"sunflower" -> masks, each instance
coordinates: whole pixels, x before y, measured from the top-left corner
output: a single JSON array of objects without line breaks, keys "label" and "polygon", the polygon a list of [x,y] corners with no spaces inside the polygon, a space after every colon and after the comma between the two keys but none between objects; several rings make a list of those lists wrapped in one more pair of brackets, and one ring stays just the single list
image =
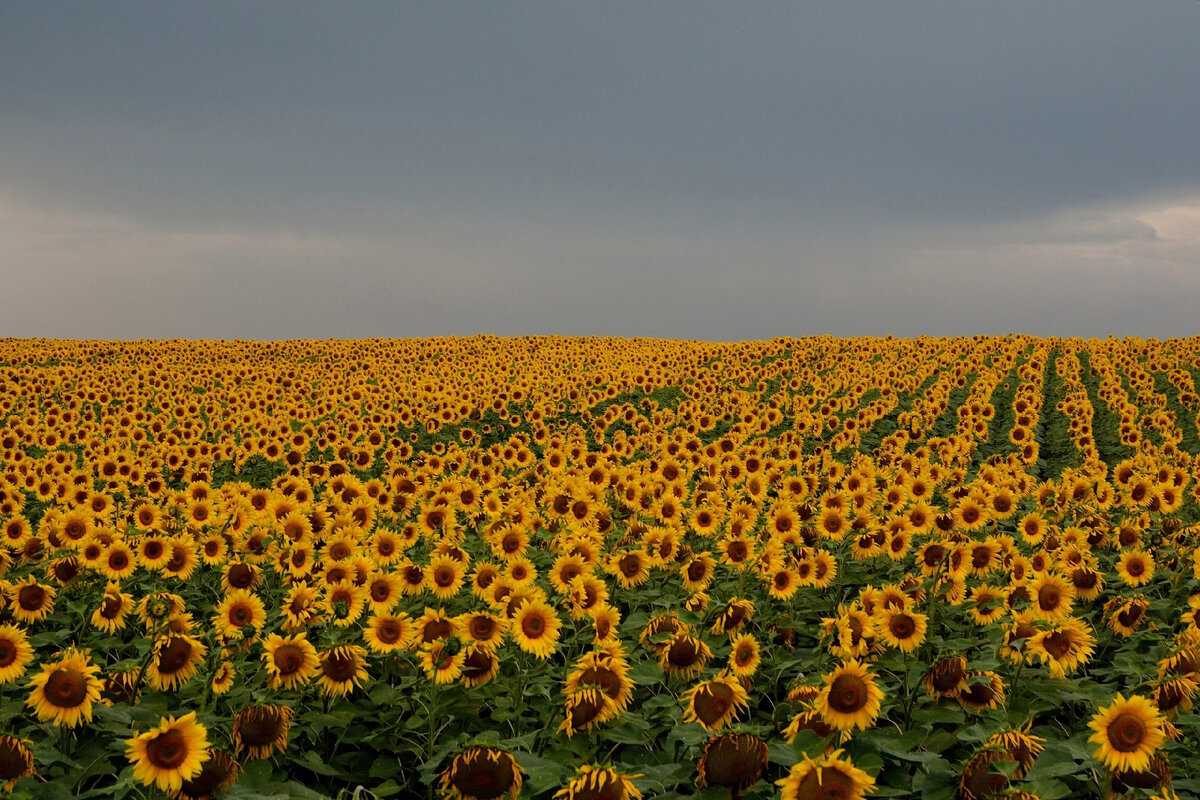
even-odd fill
[{"label": "sunflower", "polygon": [[679,569],[684,587],[688,592],[704,591],[714,579],[716,562],[708,551],[692,555]]},{"label": "sunflower", "polygon": [[794,570],[786,566],[777,570],[769,577],[768,587],[768,594],[772,597],[779,600],[790,600],[797,592],[800,587],[801,581],[800,575]]},{"label": "sunflower", "polygon": [[1007,610],[1004,602],[1005,596],[1005,590],[984,583],[974,588],[966,604],[967,614],[976,625],[987,625],[1004,616]]},{"label": "sunflower", "polygon": [[601,651],[594,651],[586,654],[577,660],[565,683],[565,690],[568,694],[577,692],[589,687],[597,688],[604,692],[615,704],[619,710],[624,711],[632,699],[634,684],[628,675],[630,668],[628,662],[617,654]]},{"label": "sunflower", "polygon": [[282,705],[266,704],[246,708],[238,712],[233,721],[233,736],[236,753],[247,751],[247,757],[251,759],[262,759],[270,757],[274,752],[284,752],[287,748],[290,725],[295,713],[293,709]]},{"label": "sunflower", "polygon": [[814,759],[806,755],[803,761],[794,765],[786,777],[775,782],[781,789],[781,800],[859,800],[873,789],[876,781],[843,756],[843,750],[838,749],[826,753]]},{"label": "sunflower", "polygon": [[415,623],[414,644],[428,644],[436,640],[459,636],[460,630],[458,618],[447,616],[444,608],[434,609],[428,606],[424,613]]},{"label": "sunflower", "polygon": [[1139,598],[1127,599],[1118,597],[1114,597],[1105,604],[1106,623],[1111,630],[1126,638],[1133,635],[1145,619],[1149,605],[1146,600]]},{"label": "sunflower", "polygon": [[[816,735],[818,739],[826,739],[834,733],[834,728],[821,718],[821,712],[814,709],[809,709],[792,716],[792,720],[782,732],[789,745],[793,743],[802,730],[809,730]],[[813,686],[808,688],[817,688]]]},{"label": "sunflower", "polygon": [[0,623],[0,686],[13,682],[22,677],[27,672],[27,665],[33,660],[33,651],[26,634],[20,627]]},{"label": "sunflower", "polygon": [[1174,678],[1160,679],[1155,686],[1152,699],[1155,705],[1165,718],[1172,719],[1183,713],[1191,710],[1193,706],[1198,687],[1196,679],[1191,676],[1179,676]]},{"label": "sunflower", "polygon": [[320,672],[319,683],[327,696],[346,696],[368,678],[365,659],[366,651],[361,647],[354,645],[344,645],[323,651],[320,655]]},{"label": "sunflower", "polygon": [[749,600],[737,598],[731,598],[725,608],[714,623],[710,629],[710,633],[717,634],[726,634],[733,638],[742,624],[752,618],[755,610],[754,604]]},{"label": "sunflower", "polygon": [[12,735],[0,734],[0,783],[0,791],[10,792],[18,780],[24,777],[30,777],[35,775],[34,760],[31,748],[32,742],[25,740],[18,739]]},{"label": "sunflower", "polygon": [[502,617],[485,612],[475,612],[462,615],[457,619],[460,628],[473,643],[493,649],[498,647],[508,627],[508,620]]},{"label": "sunflower", "polygon": [[170,557],[160,569],[162,574],[182,580],[187,580],[192,576],[198,564],[198,558],[195,551],[195,543],[189,539],[178,537],[171,540],[169,545]]},{"label": "sunflower", "polygon": [[835,621],[831,633],[834,637],[834,641],[830,646],[831,652],[845,658],[864,657],[869,651],[874,641],[874,621],[871,616],[859,609],[838,609],[843,613]]},{"label": "sunflower", "polygon": [[322,605],[328,619],[337,627],[348,627],[356,622],[362,615],[366,607],[366,588],[355,584],[349,580],[340,580],[326,587]]},{"label": "sunflower", "polygon": [[825,550],[818,550],[812,555],[813,571],[810,584],[817,589],[827,589],[836,578],[838,570],[837,561],[831,553]]},{"label": "sunflower", "polygon": [[719,675],[713,679],[701,682],[685,693],[682,699],[685,705],[683,719],[689,722],[697,722],[710,731],[718,730],[728,724],[739,712],[748,708],[749,695],[739,679],[728,675]]},{"label": "sunflower", "polygon": [[1134,695],[1127,699],[1119,693],[1111,703],[1099,709],[1089,722],[1089,726],[1094,732],[1087,741],[1098,746],[1092,755],[1110,770],[1144,771],[1149,767],[1151,757],[1164,741],[1163,720],[1158,710],[1149,699]]},{"label": "sunflower", "polygon": [[29,624],[40,621],[49,615],[53,610],[56,591],[53,586],[40,584],[31,576],[25,581],[14,585],[11,590],[12,602],[10,608],[12,615],[20,622]]},{"label": "sunflower", "polygon": [[437,684],[446,684],[454,682],[461,676],[465,663],[465,650],[461,648],[457,638],[438,640],[422,647],[419,656],[419,662],[427,677]]},{"label": "sunflower", "polygon": [[218,566],[224,563],[229,553],[229,544],[224,535],[215,532],[207,535],[200,542],[200,558],[207,566]]},{"label": "sunflower", "polygon": [[741,677],[753,675],[757,670],[761,662],[759,644],[752,634],[745,633],[734,639],[732,643],[732,648],[729,658],[729,671],[736,676]]},{"label": "sunflower", "polygon": [[90,664],[87,651],[80,651],[73,648],[62,651],[55,660],[41,665],[41,672],[33,675],[29,681],[30,695],[25,704],[36,710],[39,721],[52,721],[55,726],[76,727],[83,721],[90,722],[92,718],[92,703],[100,699],[102,683],[96,676],[101,667]]},{"label": "sunflower", "polygon": [[1028,589],[1032,600],[1030,609],[1036,619],[1055,621],[1063,620],[1070,616],[1073,604],[1074,587],[1071,582],[1052,572],[1044,572],[1039,575],[1029,584]]},{"label": "sunflower", "polygon": [[486,746],[474,746],[459,752],[441,774],[441,785],[443,793],[454,800],[495,800],[507,794],[513,800],[520,794],[523,782],[523,771],[512,755],[503,750]]},{"label": "sunflower", "polygon": [[1005,700],[1005,689],[1003,681],[996,673],[990,671],[970,672],[965,679],[965,686],[957,693],[956,698],[963,706],[979,711],[995,708]]},{"label": "sunflower", "polygon": [[607,566],[609,572],[615,576],[619,585],[623,588],[628,589],[641,585],[649,579],[651,562],[648,556],[643,550],[637,549],[622,553],[614,553],[609,559]]},{"label": "sunflower", "polygon": [[146,785],[156,784],[164,792],[175,792],[181,789],[184,781],[195,778],[201,773],[204,762],[209,758],[209,745],[206,728],[196,720],[195,711],[181,717],[163,718],[158,728],[126,740],[126,754],[133,767],[134,777]]},{"label": "sunflower", "polygon": [[492,649],[476,644],[469,644],[464,648],[460,675],[462,682],[466,687],[471,688],[483,685],[491,681],[499,673],[500,660]]},{"label": "sunflower", "polygon": [[582,619],[592,614],[599,607],[607,603],[609,595],[607,585],[602,579],[590,574],[584,574],[574,579],[569,588],[567,600],[570,605],[569,612],[572,619]]},{"label": "sunflower", "polygon": [[150,570],[157,570],[163,567],[170,559],[172,554],[165,539],[158,536],[151,536],[142,539],[138,546],[137,557],[143,567]]},{"label": "sunflower", "polygon": [[471,591],[478,599],[487,600],[487,591],[501,574],[498,565],[486,562],[478,562],[470,578]]},{"label": "sunflower", "polygon": [[1155,571],[1155,563],[1151,555],[1141,550],[1135,549],[1123,553],[1117,565],[1117,573],[1125,584],[1134,587],[1146,584],[1153,578]]},{"label": "sunflower", "polygon": [[185,684],[196,674],[198,665],[204,658],[208,649],[195,638],[185,634],[173,634],[162,637],[156,641],[146,672],[152,686],[161,691],[172,691]]},{"label": "sunflower", "polygon": [[866,668],[856,660],[850,660],[823,677],[825,687],[816,699],[814,706],[826,722],[842,731],[849,731],[856,727],[865,729],[871,726],[879,714],[884,693],[875,683],[873,677]]},{"label": "sunflower", "polygon": [[659,651],[658,659],[660,667],[669,674],[687,678],[697,675],[712,657],[711,649],[701,640],[685,632],[678,632]]},{"label": "sunflower", "polygon": [[564,800],[641,800],[643,794],[633,785],[632,780],[642,776],[634,774],[623,774],[611,768],[583,765],[579,769],[576,777],[565,787],[555,794],[554,798],[564,798]]},{"label": "sunflower", "polygon": [[616,641],[618,627],[621,621],[620,612],[612,606],[605,604],[597,607],[592,611],[592,621],[594,633],[593,644],[602,644]]},{"label": "sunflower", "polygon": [[513,620],[511,628],[514,640],[522,650],[544,660],[555,650],[558,642],[561,622],[551,606],[541,601],[526,601],[519,607]]},{"label": "sunflower", "polygon": [[400,578],[393,573],[375,573],[366,584],[367,594],[367,600],[373,613],[380,614],[390,613],[395,607],[401,598],[402,592],[400,585]]},{"label": "sunflower", "polygon": [[705,743],[698,765],[697,788],[716,786],[726,788],[732,797],[738,797],[761,778],[768,761],[768,747],[763,741],[752,735],[741,733],[731,733],[711,737]]},{"label": "sunflower", "polygon": [[397,614],[379,614],[372,616],[363,632],[364,640],[371,651],[378,653],[389,653],[398,649],[407,648],[411,643],[416,633],[413,622],[404,611]]},{"label": "sunflower", "polygon": [[316,620],[320,614],[320,609],[316,590],[304,584],[298,584],[291,587],[280,609],[282,613],[282,626],[285,631],[294,632],[302,630]]},{"label": "sunflower", "polygon": [[249,627],[259,630],[266,621],[266,611],[262,600],[256,595],[245,589],[239,589],[226,595],[216,607],[212,623],[217,632],[228,639],[240,639],[244,628]]},{"label": "sunflower", "polygon": [[1028,733],[1028,725],[1025,730],[1009,730],[994,734],[988,739],[984,747],[1000,749],[1007,755],[1009,760],[1017,763],[1017,767],[1013,774],[1018,779],[1023,778],[1032,768],[1037,757],[1044,749],[1045,739]]},{"label": "sunflower", "polygon": [[611,698],[598,689],[588,688],[567,695],[564,706],[565,716],[564,722],[558,727],[558,732],[565,732],[570,739],[575,733],[588,730],[606,722],[621,713]]},{"label": "sunflower", "polygon": [[226,660],[221,661],[213,675],[210,682],[211,691],[216,695],[223,695],[228,693],[233,687],[236,680],[237,674],[232,662]]},{"label": "sunflower", "polygon": [[1031,653],[1048,666],[1051,676],[1061,678],[1088,661],[1094,651],[1095,639],[1088,624],[1076,618],[1070,618],[1055,627],[1036,633],[1029,642],[1029,649]]},{"label": "sunflower", "polygon": [[873,628],[889,646],[896,647],[905,653],[911,653],[925,642],[928,620],[926,615],[899,608],[884,608],[878,614]]},{"label": "sunflower", "polygon": [[304,633],[286,638],[272,633],[265,641],[262,657],[270,677],[267,685],[272,689],[282,688],[290,690],[307,685],[318,672],[320,665],[315,647],[309,642]]},{"label": "sunflower", "polygon": [[90,624],[95,627],[108,633],[112,633],[125,627],[125,618],[133,607],[133,600],[132,595],[120,592],[120,585],[110,583],[106,588],[99,606],[91,615]]},{"label": "sunflower", "polygon": [[427,589],[440,599],[446,600],[457,595],[463,584],[464,580],[465,566],[457,560],[448,556],[436,556],[431,559],[425,574]]},{"label": "sunflower", "polygon": [[230,788],[237,778],[241,768],[237,761],[226,752],[210,748],[208,760],[204,762],[199,774],[190,779],[184,780],[179,790],[172,795],[175,800],[209,800],[221,792]]},{"label": "sunflower", "polygon": [[107,547],[100,561],[100,570],[110,581],[119,581],[133,574],[137,567],[136,558],[131,548],[123,542],[119,541],[113,543]]}]

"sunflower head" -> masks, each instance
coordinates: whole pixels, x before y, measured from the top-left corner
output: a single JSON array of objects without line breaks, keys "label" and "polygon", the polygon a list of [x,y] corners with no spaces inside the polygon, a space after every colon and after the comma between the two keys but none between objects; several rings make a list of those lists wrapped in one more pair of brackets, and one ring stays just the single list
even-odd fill
[{"label": "sunflower head", "polygon": [[1141,772],[1149,767],[1151,757],[1164,741],[1163,725],[1164,721],[1158,710],[1149,699],[1135,695],[1127,699],[1119,693],[1111,704],[1100,709],[1091,719],[1089,726],[1094,732],[1088,740],[1097,746],[1093,756],[1111,770],[1126,770]]},{"label": "sunflower head", "polygon": [[53,661],[41,665],[41,672],[32,677],[29,684],[31,691],[26,704],[34,708],[40,721],[51,721],[58,726],[74,727],[85,721],[91,722],[92,716],[92,704],[100,699],[102,684],[96,675],[101,669],[97,666],[90,664],[87,652],[68,648]]},{"label": "sunflower head", "polygon": [[866,773],[854,766],[852,762],[843,757],[843,750],[832,750],[815,759],[807,756],[803,761],[794,765],[786,777],[776,782],[781,788],[781,800],[859,800],[874,787],[875,781]]},{"label": "sunflower head", "polygon": [[715,731],[725,726],[741,711],[748,707],[748,695],[740,680],[728,675],[720,675],[713,679],[702,682],[686,692],[682,699],[685,704],[684,721],[697,722],[710,731]]},{"label": "sunflower head", "polygon": [[580,767],[576,777],[565,787],[555,794],[554,798],[565,798],[565,800],[641,800],[642,794],[631,781],[642,776],[623,774],[611,768],[586,765]]},{"label": "sunflower head", "polygon": [[287,747],[290,724],[294,716],[294,710],[285,706],[269,704],[249,707],[239,712],[234,719],[233,734],[236,752],[246,751],[249,759],[267,758],[276,751],[283,752]]},{"label": "sunflower head", "polygon": [[879,714],[884,693],[875,683],[873,677],[865,667],[855,660],[851,660],[824,676],[825,687],[816,699],[815,706],[827,723],[843,731],[870,727]]},{"label": "sunflower head", "polygon": [[230,755],[222,750],[210,749],[210,757],[203,764],[199,773],[195,777],[183,781],[180,789],[174,796],[174,800],[208,800],[231,787],[240,772],[240,764]]},{"label": "sunflower head", "polygon": [[457,754],[441,774],[441,785],[444,793],[455,800],[495,800],[506,795],[514,800],[520,793],[523,782],[521,767],[509,753],[501,749],[484,746],[475,746],[466,749]]},{"label": "sunflower head", "polygon": [[178,718],[172,717],[163,719],[159,727],[126,741],[126,754],[133,766],[134,777],[146,785],[155,784],[165,792],[175,792],[181,789],[183,781],[195,778],[199,775],[205,762],[209,759],[209,745],[206,728],[196,720],[195,711]]},{"label": "sunflower head", "polygon": [[5,734],[0,734],[0,790],[10,791],[20,778],[34,775],[35,771],[33,755],[30,748],[33,743]]},{"label": "sunflower head", "polygon": [[715,736],[706,741],[698,766],[697,787],[718,786],[727,788],[732,796],[738,796],[759,780],[767,764],[768,748],[763,741],[750,734],[731,733]]}]

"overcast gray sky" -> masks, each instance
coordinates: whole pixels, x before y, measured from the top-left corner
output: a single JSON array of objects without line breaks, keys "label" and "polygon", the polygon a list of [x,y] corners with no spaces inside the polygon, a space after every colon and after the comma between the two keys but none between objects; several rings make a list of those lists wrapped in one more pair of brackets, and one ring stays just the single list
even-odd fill
[{"label": "overcast gray sky", "polygon": [[120,2],[55,3],[37,0],[0,5],[0,336],[282,338],[551,333],[727,340],[813,334],[910,336],[991,333],[1174,336],[1200,334],[1200,2],[1185,0],[774,2]]}]

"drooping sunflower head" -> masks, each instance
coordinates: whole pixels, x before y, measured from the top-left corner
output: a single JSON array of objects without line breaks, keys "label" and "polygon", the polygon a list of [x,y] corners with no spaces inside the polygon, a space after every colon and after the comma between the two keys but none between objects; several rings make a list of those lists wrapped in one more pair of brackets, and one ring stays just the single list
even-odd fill
[{"label": "drooping sunflower head", "polygon": [[715,731],[725,726],[741,711],[748,707],[748,695],[740,680],[732,676],[720,675],[713,679],[702,682],[686,692],[682,699],[685,704],[684,721],[697,722],[710,731]]},{"label": "drooping sunflower head", "polygon": [[843,750],[834,750],[814,759],[807,756],[803,761],[794,765],[786,777],[776,782],[781,788],[781,800],[859,800],[874,787],[875,781],[866,773],[854,766],[852,762],[843,757]]},{"label": "drooping sunflower head", "polygon": [[767,763],[768,749],[764,742],[753,735],[740,733],[731,733],[712,737],[706,741],[698,766],[697,787],[718,786],[728,789],[732,796],[738,796],[760,779]]},{"label": "drooping sunflower head", "polygon": [[1024,778],[1025,774],[1031,769],[1038,755],[1043,751],[1045,739],[1032,735],[1026,730],[1018,730],[1012,729],[995,734],[985,742],[985,747],[1001,749],[1007,756],[1007,760],[1016,762],[1017,766],[1014,776],[1018,778]]},{"label": "drooping sunflower head", "polygon": [[564,707],[565,718],[558,730],[565,733],[570,739],[575,733],[593,728],[620,714],[620,710],[611,698],[598,689],[588,688],[567,695]]},{"label": "drooping sunflower head", "polygon": [[642,794],[631,781],[642,776],[623,774],[611,768],[586,765],[580,767],[576,777],[565,787],[555,794],[554,798],[565,798],[565,800],[641,800]]},{"label": "drooping sunflower head", "polygon": [[461,679],[464,685],[471,688],[483,685],[490,681],[498,674],[500,666],[500,660],[495,651],[483,645],[472,644],[463,649],[463,653]]},{"label": "drooping sunflower head", "polygon": [[283,752],[287,748],[290,725],[295,713],[293,709],[285,706],[269,704],[249,707],[239,712],[234,719],[233,734],[236,752],[240,753],[245,750],[249,759],[267,758],[276,751]]},{"label": "drooping sunflower head", "polygon": [[0,791],[11,791],[16,782],[22,777],[33,776],[35,772],[33,754],[30,748],[32,743],[6,734],[0,734]]},{"label": "drooping sunflower head", "polygon": [[523,783],[523,771],[514,758],[504,750],[485,746],[475,746],[466,749],[457,754],[441,774],[441,785],[444,793],[455,800],[495,800],[507,795],[514,800],[520,793]]},{"label": "drooping sunflower head", "polygon": [[179,791],[173,795],[174,800],[210,800],[233,785],[241,769],[240,764],[230,755],[223,751],[210,748],[208,760],[204,762],[199,773],[195,777],[183,781]]},{"label": "drooping sunflower head", "polygon": [[208,649],[196,639],[186,634],[171,634],[157,640],[147,671],[147,676],[154,687],[162,691],[171,691],[187,683],[196,674],[198,665],[204,658]]},{"label": "drooping sunflower head", "polygon": [[978,711],[994,708],[1004,701],[1005,689],[1003,681],[996,673],[989,671],[981,671],[968,674],[965,681],[965,687],[958,692],[957,699],[963,706]]},{"label": "drooping sunflower head", "polygon": [[690,677],[699,673],[712,656],[711,650],[702,640],[685,632],[681,632],[674,635],[659,653],[659,665],[665,671],[671,674],[686,677]]},{"label": "drooping sunflower head", "polygon": [[319,681],[323,690],[328,696],[345,696],[369,677],[366,668],[365,649],[355,645],[344,645],[326,650],[320,654],[320,670]]}]

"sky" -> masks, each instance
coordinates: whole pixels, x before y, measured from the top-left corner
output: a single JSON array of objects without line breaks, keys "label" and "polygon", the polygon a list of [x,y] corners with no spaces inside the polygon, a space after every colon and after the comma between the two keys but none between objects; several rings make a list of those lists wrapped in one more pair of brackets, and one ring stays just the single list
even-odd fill
[{"label": "sky", "polygon": [[723,2],[659,0],[635,2],[61,2],[13,0],[0,5],[0,337],[272,339],[551,334],[732,340],[815,335],[1189,336],[1200,333],[1200,47],[1200,1],[1058,0],[855,2]]}]

